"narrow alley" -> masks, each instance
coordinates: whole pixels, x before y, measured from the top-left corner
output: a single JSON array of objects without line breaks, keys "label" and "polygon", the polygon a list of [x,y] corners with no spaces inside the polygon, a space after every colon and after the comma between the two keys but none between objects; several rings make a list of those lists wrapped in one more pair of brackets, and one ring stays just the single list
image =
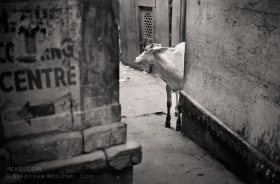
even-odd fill
[{"label": "narrow alley", "polygon": [[[280,42],[280,1],[234,0],[47,0],[0,0],[0,166],[0,184],[31,184],[35,183],[80,184],[257,184],[280,184]],[[172,91],[180,91],[180,102],[177,106],[181,116],[181,125],[175,116],[176,96]],[[170,99],[173,101],[170,114]]]},{"label": "narrow alley", "polygon": [[[191,140],[175,130],[176,118],[174,114],[174,102],[172,107],[172,117],[171,128],[164,128],[166,108],[166,99],[165,84],[161,79],[157,77],[121,64],[120,65],[120,102],[122,106],[122,121],[128,124],[128,139],[139,141],[142,146],[143,158],[142,163],[134,167],[133,184],[240,184],[244,183],[235,175],[229,171],[220,163],[199,147]],[[173,103],[175,100],[175,94],[173,94]]]}]

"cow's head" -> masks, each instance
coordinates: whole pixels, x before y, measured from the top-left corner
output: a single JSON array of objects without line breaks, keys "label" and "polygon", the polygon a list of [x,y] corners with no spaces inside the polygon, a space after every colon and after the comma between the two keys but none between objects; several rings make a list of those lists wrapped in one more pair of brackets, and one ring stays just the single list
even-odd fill
[{"label": "cow's head", "polygon": [[153,53],[160,48],[161,48],[161,44],[157,44],[151,43],[150,45],[146,46],[144,52],[137,57],[136,58],[135,63],[140,64],[140,63],[143,64],[153,64],[154,58]]}]

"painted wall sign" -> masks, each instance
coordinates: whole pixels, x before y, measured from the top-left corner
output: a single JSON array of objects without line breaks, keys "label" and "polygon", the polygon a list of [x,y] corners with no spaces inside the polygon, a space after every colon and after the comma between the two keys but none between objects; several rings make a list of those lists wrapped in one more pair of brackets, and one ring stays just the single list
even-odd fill
[{"label": "painted wall sign", "polygon": [[[39,89],[57,87],[72,85],[76,85],[75,76],[76,74],[72,71],[76,70],[74,66],[71,66],[69,70],[65,71],[64,68],[58,68],[60,67],[52,68],[36,69],[33,71],[28,69],[22,70],[11,71],[3,72],[0,73],[0,89],[5,92],[10,92],[14,91],[18,92]],[[9,80],[13,82],[5,85],[5,81]],[[51,81],[51,78],[53,78],[54,82]],[[42,84],[45,83],[45,86]],[[44,81],[41,80],[46,80]]]},{"label": "painted wall sign", "polygon": [[[4,129],[4,133],[6,137],[12,137],[23,133],[10,131],[14,126],[27,128],[26,133],[33,133],[47,131],[55,128],[50,125],[53,120],[50,116],[54,118],[58,115],[65,114],[66,121],[72,124],[75,119],[73,116],[73,111],[79,111],[80,106],[79,65],[77,60],[78,50],[80,47],[80,23],[79,14],[76,1],[62,1],[34,1],[22,2],[0,3],[0,92],[1,122]],[[46,126],[45,129],[34,128],[36,118],[43,118],[48,116],[49,120],[44,121]]]}]

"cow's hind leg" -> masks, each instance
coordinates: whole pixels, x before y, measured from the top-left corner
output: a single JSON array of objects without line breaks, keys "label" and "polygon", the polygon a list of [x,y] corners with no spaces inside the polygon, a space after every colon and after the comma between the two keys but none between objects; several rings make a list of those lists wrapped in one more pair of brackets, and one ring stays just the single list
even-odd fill
[{"label": "cow's hind leg", "polygon": [[177,103],[178,115],[176,123],[176,131],[181,131],[182,125],[181,124],[181,120],[182,106],[180,101]]},{"label": "cow's hind leg", "polygon": [[166,85],[167,101],[167,114],[166,118],[165,127],[170,127],[170,122],[171,118],[170,113],[170,109],[172,105],[172,91],[168,85]]}]

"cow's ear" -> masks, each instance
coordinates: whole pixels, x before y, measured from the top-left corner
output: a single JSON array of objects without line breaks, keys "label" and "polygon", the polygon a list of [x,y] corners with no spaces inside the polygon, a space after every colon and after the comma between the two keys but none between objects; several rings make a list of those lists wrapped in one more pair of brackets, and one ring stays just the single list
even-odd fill
[{"label": "cow's ear", "polygon": [[155,46],[153,49],[154,52],[159,53],[165,52],[165,51],[169,49],[166,47]]}]

